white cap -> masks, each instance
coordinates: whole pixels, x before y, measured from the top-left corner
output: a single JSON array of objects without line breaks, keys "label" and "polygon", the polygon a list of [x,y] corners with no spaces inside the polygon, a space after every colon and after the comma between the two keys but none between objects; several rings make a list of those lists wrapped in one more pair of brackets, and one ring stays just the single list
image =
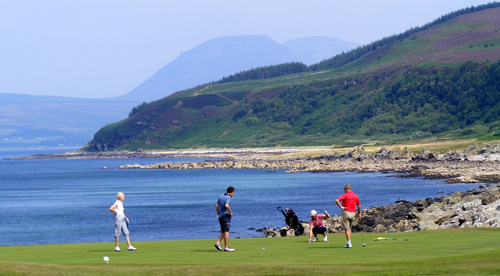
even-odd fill
[{"label": "white cap", "polygon": [[311,218],[312,216],[316,216],[317,215],[317,211],[316,210],[312,210],[310,214]]}]

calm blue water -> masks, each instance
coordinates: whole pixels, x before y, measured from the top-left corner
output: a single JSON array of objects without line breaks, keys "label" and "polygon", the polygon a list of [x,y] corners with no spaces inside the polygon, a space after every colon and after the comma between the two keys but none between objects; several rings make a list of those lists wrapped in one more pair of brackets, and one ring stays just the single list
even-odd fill
[{"label": "calm blue water", "polygon": [[418,178],[396,178],[393,174],[371,173],[300,173],[288,174],[283,171],[271,172],[256,169],[238,170],[217,170],[213,169],[193,170],[104,170],[103,167],[117,167],[124,164],[147,164],[161,162],[177,162],[202,159],[120,159],[98,160],[7,160],[2,158],[33,154],[38,152],[0,151],[0,240],[1,245],[89,242],[114,241],[113,216],[108,209],[114,203],[116,193],[121,191],[126,194],[125,211],[130,220],[131,240],[214,239],[218,237],[218,224],[214,207],[218,196],[229,186],[234,186],[236,191],[232,201],[233,220],[231,237],[262,237],[261,233],[249,228],[278,227],[285,226],[283,215],[277,211],[276,206],[289,207],[295,210],[300,220],[306,220],[311,209],[327,210],[332,214],[340,214],[339,208],[334,207],[334,200],[342,194],[344,183],[352,183],[354,191],[360,196],[362,208],[391,204],[400,199],[412,201],[425,198],[442,196],[437,192],[442,190],[445,194],[477,188],[477,184],[449,184],[439,180],[426,180]]}]

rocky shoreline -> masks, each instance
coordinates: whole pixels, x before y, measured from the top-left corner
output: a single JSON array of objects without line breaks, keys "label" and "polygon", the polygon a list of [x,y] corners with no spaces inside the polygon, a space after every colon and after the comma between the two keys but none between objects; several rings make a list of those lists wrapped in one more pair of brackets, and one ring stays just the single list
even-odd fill
[{"label": "rocky shoreline", "polygon": [[[481,189],[477,189],[461,193],[459,192],[446,196],[435,198],[429,198],[412,202],[404,201],[400,201],[394,204],[362,210],[362,216],[359,222],[352,227],[353,232],[370,232],[377,233],[419,231],[453,228],[484,227],[500,227],[500,185],[494,185]],[[326,220],[325,225],[330,233],[343,233],[340,222],[340,216],[334,215]],[[275,229],[265,228],[263,231],[266,237],[280,237],[280,230],[287,230],[287,236],[294,236],[293,230],[288,227],[284,227],[280,229]],[[305,229],[304,233],[308,234],[309,228],[309,223],[301,221]]]},{"label": "rocky shoreline", "polygon": [[286,157],[286,155],[263,155],[250,156],[246,154],[239,156],[231,156],[222,160],[210,160],[198,162],[185,162],[175,163],[167,162],[145,165],[133,164],[121,165],[118,169],[266,169],[270,171],[283,169],[290,173],[301,172],[334,172],[343,171],[366,172],[392,172],[403,173],[407,176],[421,176],[432,179],[446,179],[451,183],[457,182],[470,183],[500,183],[500,147],[496,145],[485,147],[481,149],[470,148],[463,152],[456,151],[438,155],[428,151],[424,151],[416,155],[406,148],[402,150],[397,147],[390,150],[385,147],[373,154],[366,153],[362,147],[358,147],[343,153],[326,154],[316,157]]}]

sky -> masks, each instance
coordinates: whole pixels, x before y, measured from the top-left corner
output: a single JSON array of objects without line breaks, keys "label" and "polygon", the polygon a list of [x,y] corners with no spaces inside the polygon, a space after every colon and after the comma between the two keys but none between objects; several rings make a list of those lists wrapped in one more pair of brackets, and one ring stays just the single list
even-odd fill
[{"label": "sky", "polygon": [[403,32],[410,28],[424,25],[446,14],[463,8],[489,3],[493,0],[314,0],[104,0],[0,0],[0,93],[11,93],[91,98],[104,98],[118,96],[128,93],[182,53],[191,49],[208,40],[223,36],[248,35],[266,35],[280,43],[291,39],[315,36],[328,36],[364,45],[382,38]]}]

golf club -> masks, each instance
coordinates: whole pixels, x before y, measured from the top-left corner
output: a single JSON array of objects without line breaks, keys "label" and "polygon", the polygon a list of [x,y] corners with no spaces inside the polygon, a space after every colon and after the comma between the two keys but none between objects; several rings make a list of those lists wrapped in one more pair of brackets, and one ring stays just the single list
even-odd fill
[{"label": "golf club", "polygon": [[[361,233],[362,245],[364,247],[366,247],[366,244],[364,243],[363,234],[362,235],[363,231],[361,228],[360,233]],[[363,224],[361,220],[360,219],[359,222],[362,226]]]},{"label": "golf club", "polygon": [[404,241],[410,241],[407,239],[399,239],[389,238],[383,237],[380,237],[372,239],[375,241],[388,240]]}]

